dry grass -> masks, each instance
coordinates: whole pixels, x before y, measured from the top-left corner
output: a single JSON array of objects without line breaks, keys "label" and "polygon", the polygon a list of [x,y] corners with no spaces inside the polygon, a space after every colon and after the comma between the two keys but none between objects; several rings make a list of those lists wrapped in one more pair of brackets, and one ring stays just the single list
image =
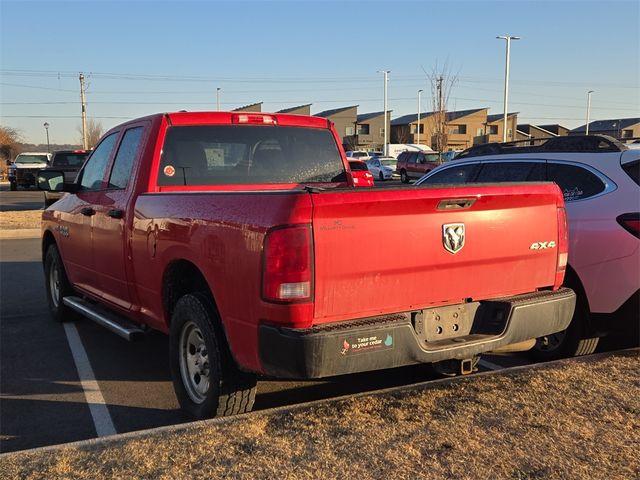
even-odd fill
[{"label": "dry grass", "polygon": [[0,230],[21,229],[31,229],[40,228],[41,224],[42,210],[28,210],[26,211],[12,211],[0,212]]},{"label": "dry grass", "polygon": [[0,471],[8,478],[128,479],[133,478],[267,478],[290,479],[347,478],[372,479],[387,478],[532,479],[639,478],[640,470],[636,449],[640,443],[640,371],[637,350],[633,355],[581,361],[500,375],[474,376],[450,383],[322,403],[281,412],[256,413],[219,422],[199,423],[181,431],[110,440],[93,445],[52,451],[9,454],[0,457]]}]

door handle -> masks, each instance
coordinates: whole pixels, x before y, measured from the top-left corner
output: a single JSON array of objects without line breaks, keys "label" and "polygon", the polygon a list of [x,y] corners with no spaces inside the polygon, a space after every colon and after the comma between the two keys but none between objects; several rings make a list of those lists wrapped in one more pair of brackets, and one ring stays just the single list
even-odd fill
[{"label": "door handle", "polygon": [[81,214],[85,216],[91,216],[95,214],[96,213],[94,209],[90,207],[85,207],[81,209]]},{"label": "door handle", "polygon": [[123,218],[123,214],[124,214],[123,210],[117,209],[112,209],[108,211],[107,215],[112,218],[119,219]]}]

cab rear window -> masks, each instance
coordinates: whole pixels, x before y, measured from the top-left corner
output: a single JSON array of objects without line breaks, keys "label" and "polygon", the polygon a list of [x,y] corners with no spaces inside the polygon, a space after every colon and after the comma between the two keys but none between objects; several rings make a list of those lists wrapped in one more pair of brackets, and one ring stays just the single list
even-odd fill
[{"label": "cab rear window", "polygon": [[336,143],[329,129],[291,127],[240,125],[213,126],[173,126],[168,129],[162,152],[158,180],[158,186],[173,186],[177,185],[198,186],[237,184],[258,184],[325,183],[345,181],[344,166]]}]

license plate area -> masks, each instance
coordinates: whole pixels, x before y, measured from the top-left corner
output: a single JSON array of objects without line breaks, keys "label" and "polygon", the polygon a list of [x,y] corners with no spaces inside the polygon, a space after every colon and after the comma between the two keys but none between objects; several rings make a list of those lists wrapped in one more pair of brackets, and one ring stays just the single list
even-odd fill
[{"label": "license plate area", "polygon": [[419,338],[427,342],[432,342],[461,336],[465,336],[470,334],[476,313],[479,306],[478,302],[447,306],[424,310],[416,312],[412,312],[412,321],[415,331]]}]

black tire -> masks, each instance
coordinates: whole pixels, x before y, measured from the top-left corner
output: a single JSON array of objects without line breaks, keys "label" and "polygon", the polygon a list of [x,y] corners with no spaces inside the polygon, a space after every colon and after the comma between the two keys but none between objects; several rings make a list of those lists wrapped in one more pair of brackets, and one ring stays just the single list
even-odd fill
[{"label": "black tire", "polygon": [[384,176],[382,172],[379,172],[379,179],[380,181],[384,181],[384,179],[385,181]]},{"label": "black tire", "polygon": [[183,411],[189,416],[195,419],[200,419],[244,413],[251,410],[255,401],[256,385],[256,375],[241,371],[237,366],[228,348],[219,315],[209,295],[201,292],[183,295],[178,301],[171,316],[170,339],[170,361],[174,390]]},{"label": "black tire", "polygon": [[16,191],[17,189],[17,183],[15,182],[10,182],[10,191]]},{"label": "black tire", "polygon": [[574,314],[569,327],[565,330],[556,334],[538,338],[534,347],[530,352],[530,356],[535,360],[541,362],[592,354],[596,350],[599,341],[598,337],[585,337],[584,333],[586,329],[589,313],[584,301],[578,297]]},{"label": "black tire", "polygon": [[400,174],[402,183],[409,183],[409,181],[410,181],[406,171],[405,170],[401,170]]},{"label": "black tire", "polygon": [[74,320],[77,316],[74,311],[64,305],[63,298],[74,294],[73,288],[68,280],[57,246],[54,244],[49,246],[46,252],[44,266],[46,295],[51,315],[53,319],[59,322]]}]

